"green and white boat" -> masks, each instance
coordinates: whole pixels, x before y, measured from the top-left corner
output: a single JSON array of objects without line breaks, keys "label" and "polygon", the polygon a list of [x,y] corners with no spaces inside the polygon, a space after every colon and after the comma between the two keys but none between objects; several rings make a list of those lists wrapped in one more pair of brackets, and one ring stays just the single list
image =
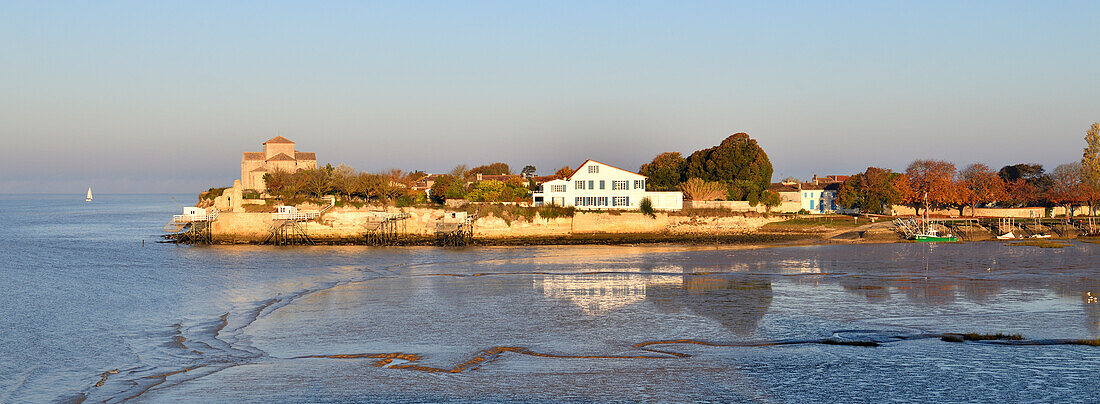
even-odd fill
[{"label": "green and white boat", "polygon": [[929,226],[922,232],[914,235],[914,240],[920,242],[956,242],[960,240],[958,238],[949,234],[942,236],[937,235],[937,231]]},{"label": "green and white boat", "polygon": [[920,231],[913,233],[913,240],[920,242],[956,242],[960,240],[958,238],[949,234],[943,236],[937,235],[938,231],[934,228],[928,217],[928,196],[925,192],[925,208],[924,219],[919,228]]}]

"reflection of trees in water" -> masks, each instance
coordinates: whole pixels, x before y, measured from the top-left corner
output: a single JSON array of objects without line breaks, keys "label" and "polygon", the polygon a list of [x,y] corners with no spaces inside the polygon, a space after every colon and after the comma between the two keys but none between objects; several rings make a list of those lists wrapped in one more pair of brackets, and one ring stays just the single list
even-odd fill
[{"label": "reflection of trees in water", "polygon": [[646,286],[646,300],[653,303],[661,312],[678,312],[687,310],[701,316],[715,320],[736,334],[752,334],[770,307],[773,295],[770,281],[763,277],[755,278],[740,274],[715,274],[711,275],[685,275],[681,285],[658,284]]},{"label": "reflection of trees in water", "polygon": [[905,277],[888,277],[846,276],[839,278],[838,283],[846,292],[863,297],[872,302],[882,302],[890,300],[893,292],[899,292],[905,295],[907,299],[919,304],[928,306],[949,304],[953,303],[961,296],[973,302],[982,303],[987,302],[1000,293],[1003,286],[987,279],[974,278],[928,277],[921,276]]}]

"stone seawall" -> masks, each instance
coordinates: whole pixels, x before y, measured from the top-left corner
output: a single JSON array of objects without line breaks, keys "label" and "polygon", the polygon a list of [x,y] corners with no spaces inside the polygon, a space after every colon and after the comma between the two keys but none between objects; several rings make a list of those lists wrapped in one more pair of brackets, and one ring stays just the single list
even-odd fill
[{"label": "stone seawall", "polygon": [[[682,216],[657,213],[654,218],[637,212],[604,213],[588,212],[577,212],[571,217],[543,218],[536,215],[532,220],[521,218],[507,220],[496,216],[480,217],[474,222],[474,238],[486,239],[560,237],[589,234],[713,235],[718,234],[739,234],[751,232],[768,223],[786,220],[781,217],[720,217]],[[326,213],[317,220],[302,222],[301,227],[312,239],[320,241],[347,241],[362,237],[372,216],[370,211],[338,208]],[[246,243],[263,242],[271,233],[272,213],[223,212],[213,224],[212,233],[215,243]],[[398,231],[412,236],[429,237],[434,235],[435,226],[448,211],[439,209],[411,208],[401,210],[390,208],[390,212],[406,212],[410,217],[398,223]]]}]

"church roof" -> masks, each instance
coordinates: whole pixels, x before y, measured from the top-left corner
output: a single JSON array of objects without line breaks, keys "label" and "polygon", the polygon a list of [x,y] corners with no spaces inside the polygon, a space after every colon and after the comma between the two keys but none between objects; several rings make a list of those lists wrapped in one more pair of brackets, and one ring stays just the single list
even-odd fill
[{"label": "church roof", "polygon": [[297,160],[316,160],[316,156],[314,152],[297,152],[296,150],[294,158]]},{"label": "church roof", "polygon": [[280,153],[266,160],[267,161],[294,161],[295,159],[289,156],[284,153]]},{"label": "church roof", "polygon": [[276,136],[263,143],[263,144],[274,143],[288,143],[293,144],[294,142],[281,136]]},{"label": "church roof", "polygon": [[243,156],[245,161],[252,161],[257,160],[261,161],[264,160],[265,154],[262,152],[244,152]]},{"label": "church roof", "polygon": [[266,168],[262,167],[258,167],[258,168],[250,171],[252,172],[267,172]]}]

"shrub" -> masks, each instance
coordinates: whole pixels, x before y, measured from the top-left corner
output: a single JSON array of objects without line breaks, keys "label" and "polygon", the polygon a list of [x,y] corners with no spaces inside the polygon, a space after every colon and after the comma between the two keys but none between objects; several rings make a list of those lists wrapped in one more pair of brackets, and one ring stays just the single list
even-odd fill
[{"label": "shrub", "polygon": [[721,183],[705,181],[699,178],[692,178],[678,186],[685,197],[694,200],[703,201],[720,200],[727,194],[725,187]]},{"label": "shrub", "polygon": [[200,193],[199,197],[200,201],[203,200],[213,200],[218,197],[222,195],[227,188],[225,187],[218,188],[211,188],[204,192]]},{"label": "shrub", "polygon": [[652,201],[648,198],[643,198],[639,205],[639,209],[642,213],[651,217],[651,218],[655,218],[655,209],[653,208]]}]

